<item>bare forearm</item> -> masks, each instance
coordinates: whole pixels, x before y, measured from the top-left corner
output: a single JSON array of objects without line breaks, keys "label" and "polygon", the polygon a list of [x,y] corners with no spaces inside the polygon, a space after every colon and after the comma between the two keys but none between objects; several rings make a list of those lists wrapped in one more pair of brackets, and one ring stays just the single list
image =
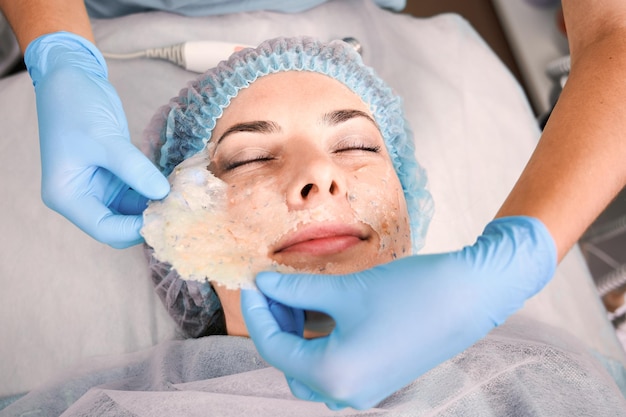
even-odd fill
[{"label": "bare forearm", "polygon": [[573,59],[582,56],[582,52],[594,44],[604,39],[613,37],[626,27],[626,2],[619,0],[562,0],[563,11],[567,29],[569,48]]},{"label": "bare forearm", "polygon": [[[545,129],[533,156],[512,192],[496,216],[527,215],[539,218],[547,226],[556,242],[559,258],[563,257],[591,223],[626,184],[626,81],[626,28],[620,20],[614,20],[615,14],[621,13],[626,18],[622,1],[605,0],[593,2],[570,1],[564,0],[572,57],[572,69],[567,83]],[[591,26],[582,17],[591,14],[601,21]],[[610,13],[603,14],[606,10],[600,6],[613,2],[615,6]]]},{"label": "bare forearm", "polygon": [[23,52],[30,42],[41,35],[58,31],[68,31],[81,36],[93,42],[93,36],[90,24],[83,1],[79,0],[0,0],[0,8],[16,34],[19,45]]}]

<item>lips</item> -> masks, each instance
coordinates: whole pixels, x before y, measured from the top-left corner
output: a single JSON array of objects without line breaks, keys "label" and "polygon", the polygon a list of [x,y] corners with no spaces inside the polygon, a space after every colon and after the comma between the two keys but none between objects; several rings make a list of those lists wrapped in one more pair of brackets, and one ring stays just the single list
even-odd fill
[{"label": "lips", "polygon": [[368,239],[369,235],[366,230],[363,230],[357,226],[341,224],[326,224],[322,225],[309,225],[289,234],[279,241],[273,254],[303,254],[317,256],[322,256],[336,254],[344,251]]}]

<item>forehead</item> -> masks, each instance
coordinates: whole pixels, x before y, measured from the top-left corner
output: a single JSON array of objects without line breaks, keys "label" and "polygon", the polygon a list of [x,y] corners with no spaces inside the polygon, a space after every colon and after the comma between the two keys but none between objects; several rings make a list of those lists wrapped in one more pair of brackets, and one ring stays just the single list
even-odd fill
[{"label": "forehead", "polygon": [[359,96],[342,83],[328,76],[319,73],[308,71],[284,71],[263,76],[251,83],[249,87],[242,89],[225,110],[222,118],[235,114],[245,117],[258,117],[264,113],[273,113],[296,107],[304,107],[313,112],[317,110],[355,109],[363,111],[371,115],[369,107]]}]

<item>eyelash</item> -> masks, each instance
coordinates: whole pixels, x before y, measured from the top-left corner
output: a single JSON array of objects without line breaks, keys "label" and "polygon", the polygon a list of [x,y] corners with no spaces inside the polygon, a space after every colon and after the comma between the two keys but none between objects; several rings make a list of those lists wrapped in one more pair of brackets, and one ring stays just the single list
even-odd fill
[{"label": "eyelash", "polygon": [[374,146],[370,146],[363,144],[352,144],[342,148],[338,149],[334,151],[334,153],[338,153],[355,150],[361,150],[369,152],[377,153],[380,151],[381,147],[378,145]]},{"label": "eyelash", "polygon": [[[231,171],[237,168],[245,165],[254,163],[259,162],[265,162],[270,161],[275,159],[274,157],[261,155],[254,158],[231,162],[224,167],[224,171]],[[374,146],[370,146],[363,144],[352,144],[342,148],[338,149],[333,152],[338,153],[347,152],[351,151],[358,150],[375,153],[379,153],[381,148],[379,145]]]},{"label": "eyelash", "polygon": [[257,156],[259,157],[232,162],[225,166],[224,170],[227,171],[231,171],[241,166],[257,162],[262,162],[274,160],[276,158],[269,156]]}]

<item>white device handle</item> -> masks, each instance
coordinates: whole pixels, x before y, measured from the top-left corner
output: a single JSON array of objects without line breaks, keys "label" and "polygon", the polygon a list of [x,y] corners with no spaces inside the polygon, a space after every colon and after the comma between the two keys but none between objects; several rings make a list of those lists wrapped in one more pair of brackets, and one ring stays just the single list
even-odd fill
[{"label": "white device handle", "polygon": [[183,48],[184,66],[187,70],[200,73],[203,73],[209,69],[215,67],[220,61],[225,60],[234,52],[247,48],[252,46],[218,41],[189,41],[184,43]]}]

